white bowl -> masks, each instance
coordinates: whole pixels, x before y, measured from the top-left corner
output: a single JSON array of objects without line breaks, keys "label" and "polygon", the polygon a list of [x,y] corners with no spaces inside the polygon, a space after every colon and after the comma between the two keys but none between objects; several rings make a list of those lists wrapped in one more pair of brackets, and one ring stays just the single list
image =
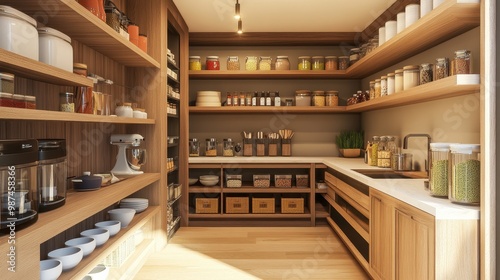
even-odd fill
[{"label": "white bowl", "polygon": [[60,260],[56,259],[47,259],[49,260],[44,260],[40,261],[40,280],[55,280],[61,275],[62,271],[62,263]]},{"label": "white bowl", "polygon": [[118,209],[113,209],[108,211],[111,220],[117,220],[121,222],[121,228],[123,228],[127,227],[132,220],[136,212],[136,210],[131,208],[116,208]]},{"label": "white bowl", "polygon": [[86,237],[90,237],[94,238],[96,242],[96,246],[98,247],[104,244],[109,238],[109,230],[102,228],[95,228],[97,229],[92,229],[86,230],[81,232],[80,235]]},{"label": "white bowl", "polygon": [[96,242],[94,238],[92,237],[81,237],[77,238],[71,239],[65,242],[65,245],[69,247],[77,247],[81,248],[83,253],[83,257],[85,257],[89,255],[89,254],[93,252],[96,246]]},{"label": "white bowl", "polygon": [[218,179],[216,180],[200,180],[200,183],[205,186],[212,186],[216,185],[219,181]]},{"label": "white bowl", "polygon": [[104,221],[96,223],[95,226],[97,228],[104,228],[109,230],[110,237],[115,235],[120,231],[121,227],[121,222],[116,220],[111,220],[109,221]]},{"label": "white bowl", "polygon": [[193,185],[199,180],[197,178],[189,178],[189,185]]},{"label": "white bowl", "polygon": [[48,257],[52,259],[57,259],[61,261],[62,265],[62,270],[65,271],[69,270],[73,268],[78,265],[78,263],[82,260],[83,256],[83,252],[81,248],[77,247],[67,247],[63,248],[60,248],[52,251],[48,253]]},{"label": "white bowl", "polygon": [[106,266],[102,264],[99,264],[90,271],[86,276],[88,276],[93,280],[106,280],[108,276],[110,270],[109,267]]},{"label": "white bowl", "polygon": [[203,180],[217,180],[217,181],[219,180],[219,176],[215,175],[203,175],[198,179]]}]

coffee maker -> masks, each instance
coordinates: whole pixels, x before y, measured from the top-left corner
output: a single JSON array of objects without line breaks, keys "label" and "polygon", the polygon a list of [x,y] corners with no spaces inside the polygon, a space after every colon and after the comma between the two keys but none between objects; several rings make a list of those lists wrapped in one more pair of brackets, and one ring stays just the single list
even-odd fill
[{"label": "coffee maker", "polygon": [[41,212],[49,211],[55,209],[64,205],[65,203],[67,184],[67,174],[66,147],[66,141],[63,139],[38,139],[38,159],[37,182],[38,210]]}]

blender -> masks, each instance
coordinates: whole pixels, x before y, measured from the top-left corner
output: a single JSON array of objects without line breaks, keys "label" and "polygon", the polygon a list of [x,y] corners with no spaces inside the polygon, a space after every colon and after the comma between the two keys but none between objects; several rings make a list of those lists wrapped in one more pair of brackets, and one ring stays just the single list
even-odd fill
[{"label": "blender", "polygon": [[144,137],[139,134],[116,134],[112,135],[110,141],[112,145],[118,145],[118,152],[115,165],[111,171],[112,174],[116,176],[132,176],[137,175],[145,173],[140,170],[141,166],[145,163],[146,159],[146,150],[139,148],[143,140],[144,142]]},{"label": "blender", "polygon": [[38,139],[38,171],[37,175],[38,199],[38,208],[39,212],[49,211],[57,208],[65,204],[67,184],[67,172],[66,149],[66,141],[63,139]]},{"label": "blender", "polygon": [[11,232],[36,222],[38,217],[36,197],[33,191],[36,190],[38,147],[37,140],[33,139],[19,139],[15,140],[0,140],[0,188],[1,202],[0,229],[2,232],[11,231]]}]

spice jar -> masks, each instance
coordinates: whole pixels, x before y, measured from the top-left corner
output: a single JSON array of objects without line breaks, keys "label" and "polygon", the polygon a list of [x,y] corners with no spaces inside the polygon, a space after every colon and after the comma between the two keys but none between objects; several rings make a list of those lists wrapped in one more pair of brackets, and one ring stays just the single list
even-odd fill
[{"label": "spice jar", "polygon": [[82,63],[73,63],[73,73],[87,77],[88,75],[87,65]]},{"label": "spice jar", "polygon": [[395,73],[388,73],[387,76],[387,95],[391,95],[391,94],[395,93]]},{"label": "spice jar", "polygon": [[449,169],[450,143],[430,143],[430,154],[431,158],[429,160],[430,164],[429,169],[429,191],[432,196],[443,197],[448,197]]},{"label": "spice jar", "polygon": [[448,77],[449,73],[449,62],[447,58],[437,58],[436,60],[434,72],[434,80],[438,80],[443,78]]},{"label": "spice jar", "polygon": [[261,56],[259,60],[259,64],[258,69],[261,70],[271,70],[271,65],[272,61],[271,57],[267,56]]},{"label": "spice jar", "polygon": [[325,106],[325,91],[319,90],[315,90],[317,91],[313,91],[313,93],[312,102],[313,106]]},{"label": "spice jar", "polygon": [[189,139],[189,156],[192,157],[198,157],[200,154],[200,147],[199,142],[197,138],[191,138],[193,139]]},{"label": "spice jar", "polygon": [[360,59],[360,48],[351,48],[349,54],[349,64],[352,65]]},{"label": "spice jar", "polygon": [[312,59],[312,66],[311,64],[312,70],[325,70],[325,66],[324,57],[322,56],[313,56]]},{"label": "spice jar", "polygon": [[370,99],[374,99],[375,97],[375,81],[370,81],[369,84],[369,89],[370,87],[369,94]]},{"label": "spice jar", "polygon": [[14,94],[14,87],[15,89],[14,82],[15,76],[12,74],[8,73],[4,73],[0,72],[0,92],[9,93]]},{"label": "spice jar", "polygon": [[245,70],[250,71],[258,70],[257,69],[258,61],[256,56],[247,56],[245,62]]},{"label": "spice jar", "polygon": [[338,95],[338,91],[332,90],[328,90],[330,91],[326,91],[325,98],[326,106],[338,106],[339,99]]},{"label": "spice jar", "polygon": [[403,90],[407,90],[411,88],[419,85],[419,66],[417,65],[411,65],[403,67],[403,80],[404,78],[403,85]]},{"label": "spice jar", "polygon": [[239,56],[228,56],[227,61],[227,62],[226,66],[227,70],[240,70]]},{"label": "spice jar", "polygon": [[275,64],[275,70],[290,70],[290,65],[289,61],[288,56],[277,56],[277,58]]},{"label": "spice jar", "polygon": [[36,97],[34,96],[25,96],[24,99],[25,97],[25,102],[27,110],[28,109],[36,109]]},{"label": "spice jar", "polygon": [[309,56],[299,56],[298,61],[298,70],[311,70],[311,57]]},{"label": "spice jar", "polygon": [[233,157],[234,155],[234,151],[233,140],[230,138],[226,138],[228,139],[223,139],[223,156],[228,157]]},{"label": "spice jar", "polygon": [[293,106],[293,99],[289,98],[285,99],[285,106]]},{"label": "spice jar", "polygon": [[12,93],[8,93],[0,92],[0,107],[14,107],[13,100],[13,95]]},{"label": "spice jar", "polygon": [[369,160],[370,166],[377,166],[378,160],[378,149],[380,142],[380,137],[378,136],[373,136],[372,139],[371,144],[371,148],[369,152],[370,158],[370,162]]},{"label": "spice jar", "polygon": [[25,102],[24,95],[17,94],[13,94],[12,97],[13,103],[13,107],[20,108],[24,108],[26,107]]},{"label": "spice jar", "polygon": [[207,56],[206,59],[206,70],[220,70],[220,66],[219,57],[217,56]]},{"label": "spice jar", "polygon": [[381,94],[379,95],[383,96],[387,95],[387,76],[382,76],[380,80],[380,84]]},{"label": "spice jar", "polygon": [[338,59],[338,70],[346,70],[349,66],[349,56],[340,56]]},{"label": "spice jar", "polygon": [[207,140],[206,138],[205,156],[217,156],[217,140],[214,138],[208,138]]},{"label": "spice jar", "polygon": [[459,50],[455,51],[455,61],[454,74],[471,74],[471,58],[470,51],[466,50]]},{"label": "spice jar", "polygon": [[336,56],[326,56],[325,59],[325,70],[330,70],[328,71],[334,70],[338,70],[338,61]]},{"label": "spice jar", "polygon": [[115,114],[120,117],[126,117],[133,118],[133,110],[131,106],[133,104],[125,102],[123,103],[117,103],[116,106],[115,110]]},{"label": "spice jar", "polygon": [[305,90],[297,90],[295,94],[295,105],[298,106],[310,106],[311,104],[311,91]]},{"label": "spice jar", "polygon": [[60,100],[60,111],[65,112],[71,112],[71,113],[75,112],[74,94],[70,92],[63,92],[65,93],[60,93],[59,102]]},{"label": "spice jar", "polygon": [[379,144],[377,150],[377,166],[380,167],[386,168],[391,166],[391,153],[387,144],[388,140],[388,136],[382,136],[381,135]]},{"label": "spice jar", "polygon": [[199,56],[190,56],[189,59],[189,70],[201,70],[202,68],[201,61],[201,57]]},{"label": "spice jar", "polygon": [[480,144],[450,144],[451,160],[451,174],[449,199],[453,202],[467,204],[479,204],[480,200]]},{"label": "spice jar", "polygon": [[115,7],[105,7],[106,19],[106,21],[107,25],[114,29],[115,31],[119,33],[120,31],[120,25],[121,27],[120,19],[121,15],[119,10]]},{"label": "spice jar", "polygon": [[399,70],[395,70],[395,93],[397,93],[403,91],[404,84],[403,73],[403,69],[397,69]]},{"label": "spice jar", "polygon": [[425,84],[432,81],[433,77],[433,68],[432,64],[426,63],[420,65],[420,85]]},{"label": "spice jar", "polygon": [[374,97],[377,98],[381,97],[381,79],[376,79],[375,82],[374,86],[374,90],[375,94]]}]

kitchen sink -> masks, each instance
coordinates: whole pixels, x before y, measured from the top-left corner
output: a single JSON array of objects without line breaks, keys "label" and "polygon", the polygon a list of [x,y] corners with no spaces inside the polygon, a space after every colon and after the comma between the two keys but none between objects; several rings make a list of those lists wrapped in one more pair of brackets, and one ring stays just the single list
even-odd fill
[{"label": "kitchen sink", "polygon": [[354,171],[371,178],[376,179],[427,179],[427,175],[426,172],[414,171],[399,171],[389,170],[383,169],[385,170],[369,169],[351,169]]}]

